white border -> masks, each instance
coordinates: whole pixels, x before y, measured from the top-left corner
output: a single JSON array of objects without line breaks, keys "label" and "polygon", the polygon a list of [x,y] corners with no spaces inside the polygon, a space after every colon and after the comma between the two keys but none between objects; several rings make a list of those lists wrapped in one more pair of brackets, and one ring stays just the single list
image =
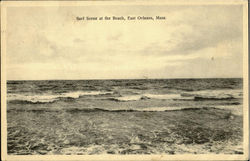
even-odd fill
[{"label": "white border", "polygon": [[[2,157],[3,160],[16,160],[20,161],[27,160],[150,160],[154,161],[163,160],[248,160],[249,141],[248,136],[249,136],[248,111],[248,44],[248,5],[246,0],[206,0],[208,1],[200,0],[179,0],[175,1],[165,0],[161,1],[157,0],[153,1],[150,0],[146,1],[135,1],[130,0],[126,1],[9,1],[1,2],[1,48],[1,106],[1,129],[2,135],[1,139]],[[225,155],[217,154],[219,155],[212,154],[207,155],[203,154],[195,155],[191,154],[179,155],[69,155],[44,155],[46,156],[39,155],[19,156],[7,155],[7,139],[6,100],[6,78],[6,65],[5,61],[6,55],[6,8],[12,6],[20,7],[35,6],[77,6],[100,5],[243,5],[243,72],[244,76],[243,78],[244,82],[243,84],[244,88],[243,117],[244,144],[243,142],[244,150],[244,155]]]}]

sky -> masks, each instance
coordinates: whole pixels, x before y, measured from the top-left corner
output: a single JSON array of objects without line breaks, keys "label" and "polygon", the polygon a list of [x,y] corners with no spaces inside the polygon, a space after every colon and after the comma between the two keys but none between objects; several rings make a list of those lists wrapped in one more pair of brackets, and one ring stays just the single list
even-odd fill
[{"label": "sky", "polygon": [[[243,56],[242,43],[242,6],[238,5],[180,6],[171,5],[153,6],[105,6],[31,7],[11,7],[7,8],[6,53],[7,80],[35,80],[58,79],[138,79],[146,77],[151,78],[199,78],[242,77]],[[126,16],[165,16],[167,20],[162,20],[108,21],[77,21],[75,17],[80,17],[84,16]]]}]

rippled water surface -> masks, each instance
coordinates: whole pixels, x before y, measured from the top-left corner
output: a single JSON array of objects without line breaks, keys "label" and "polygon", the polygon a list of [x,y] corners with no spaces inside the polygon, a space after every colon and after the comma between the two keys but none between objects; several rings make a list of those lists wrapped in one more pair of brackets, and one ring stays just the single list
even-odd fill
[{"label": "rippled water surface", "polygon": [[157,154],[202,153],[219,153],[242,154],[242,102],[243,98],[242,83],[242,79],[159,79],[155,80],[151,79],[145,79],[141,80],[54,80],[48,81],[7,81],[7,112],[8,134],[8,154],[15,154],[130,154]]}]

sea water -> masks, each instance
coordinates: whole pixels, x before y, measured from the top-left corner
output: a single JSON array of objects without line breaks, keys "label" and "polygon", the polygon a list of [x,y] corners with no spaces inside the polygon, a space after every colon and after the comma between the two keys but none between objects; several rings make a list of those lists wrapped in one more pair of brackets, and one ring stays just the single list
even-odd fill
[{"label": "sea water", "polygon": [[120,110],[149,111],[150,109],[158,111],[162,111],[174,109],[208,107],[224,107],[234,105],[241,105],[243,96],[242,85],[242,79],[142,79],[140,80],[56,80],[34,81],[8,81],[7,86],[7,94],[8,110],[38,110],[42,109],[51,110],[62,110],[74,108],[81,110],[98,110],[98,109],[110,111]]},{"label": "sea water", "polygon": [[7,81],[7,127],[8,137],[7,139],[8,153],[14,155],[45,154],[76,154],[80,155],[87,154],[177,154],[181,153],[205,154],[209,153],[242,154],[242,123],[243,81],[240,77],[232,79],[147,79],[107,80],[54,80],[20,81]]}]

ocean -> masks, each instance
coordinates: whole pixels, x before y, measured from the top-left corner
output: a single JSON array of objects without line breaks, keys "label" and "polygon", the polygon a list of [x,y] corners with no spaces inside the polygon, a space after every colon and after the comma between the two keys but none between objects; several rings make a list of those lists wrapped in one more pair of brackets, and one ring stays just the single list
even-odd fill
[{"label": "ocean", "polygon": [[7,110],[8,154],[19,155],[42,154],[75,154],[79,155],[90,154],[166,154],[192,153],[196,154],[203,153],[225,153],[242,154],[242,123],[243,79],[239,78],[222,79],[135,79],[113,80],[65,80],[7,81]]}]

